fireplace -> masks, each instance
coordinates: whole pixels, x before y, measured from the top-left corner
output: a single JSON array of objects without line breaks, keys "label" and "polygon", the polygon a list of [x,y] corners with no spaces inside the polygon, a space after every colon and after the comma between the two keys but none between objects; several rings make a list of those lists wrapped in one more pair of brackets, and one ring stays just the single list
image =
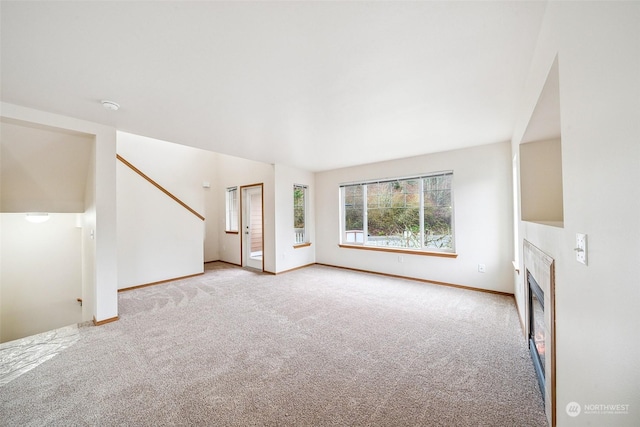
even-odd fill
[{"label": "fireplace", "polygon": [[528,305],[529,319],[529,325],[530,325],[528,337],[529,343],[529,348],[535,369],[543,399],[545,395],[545,344],[546,332],[544,312],[544,292],[535,280],[531,273],[527,269],[527,281],[529,289]]},{"label": "fireplace", "polygon": [[528,341],[530,351],[541,392],[549,425],[556,425],[555,354],[555,263],[553,258],[525,239],[523,251],[524,259],[523,295],[521,301],[524,309],[525,337]]}]

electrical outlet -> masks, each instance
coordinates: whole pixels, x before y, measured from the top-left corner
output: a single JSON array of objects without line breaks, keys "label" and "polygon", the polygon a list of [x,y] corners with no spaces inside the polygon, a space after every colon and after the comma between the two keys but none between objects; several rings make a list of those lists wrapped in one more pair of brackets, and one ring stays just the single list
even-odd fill
[{"label": "electrical outlet", "polygon": [[478,264],[478,272],[481,273],[485,273],[486,269],[486,268],[485,264]]},{"label": "electrical outlet", "polygon": [[587,235],[580,233],[576,233],[576,246],[574,250],[576,253],[576,260],[582,264],[587,265]]}]

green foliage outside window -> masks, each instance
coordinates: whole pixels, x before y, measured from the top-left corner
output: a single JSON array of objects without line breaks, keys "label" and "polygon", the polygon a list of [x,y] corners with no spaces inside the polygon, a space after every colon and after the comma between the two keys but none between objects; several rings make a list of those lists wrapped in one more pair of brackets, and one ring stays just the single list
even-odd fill
[{"label": "green foliage outside window", "polygon": [[419,249],[432,249],[453,250],[452,215],[452,172],[436,175],[405,179],[343,186],[344,234],[347,242],[363,243],[367,245]]},{"label": "green foliage outside window", "polygon": [[299,244],[307,242],[308,238],[306,230],[306,200],[308,188],[307,186],[299,185],[293,185],[294,223],[294,243]]},{"label": "green foliage outside window", "polygon": [[344,188],[344,198],[345,220],[345,230],[363,230],[363,224],[364,205],[363,198],[363,187],[360,185],[355,185],[353,186],[348,186]]},{"label": "green foliage outside window", "polygon": [[301,186],[294,186],[294,228],[305,228],[305,188]]}]

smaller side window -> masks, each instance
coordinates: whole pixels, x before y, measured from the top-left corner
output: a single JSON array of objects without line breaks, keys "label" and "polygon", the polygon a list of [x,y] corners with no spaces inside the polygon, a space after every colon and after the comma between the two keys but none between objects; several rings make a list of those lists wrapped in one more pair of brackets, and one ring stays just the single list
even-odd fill
[{"label": "smaller side window", "polygon": [[306,204],[308,189],[308,187],[304,185],[293,185],[294,227],[294,244],[300,244],[307,243],[308,239],[306,231]]},{"label": "smaller side window", "polygon": [[226,189],[226,220],[225,231],[230,232],[238,232],[238,187],[231,187]]}]

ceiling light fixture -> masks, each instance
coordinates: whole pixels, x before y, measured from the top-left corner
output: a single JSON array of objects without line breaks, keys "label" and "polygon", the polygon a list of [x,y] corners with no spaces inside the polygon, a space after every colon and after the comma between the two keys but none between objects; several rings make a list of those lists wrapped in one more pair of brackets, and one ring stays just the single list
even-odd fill
[{"label": "ceiling light fixture", "polygon": [[27,213],[25,218],[28,222],[35,223],[41,223],[45,222],[49,220],[49,214],[47,213]]},{"label": "ceiling light fixture", "polygon": [[104,108],[111,111],[117,111],[120,107],[121,106],[117,103],[112,101],[106,100],[102,100],[101,102]]}]

